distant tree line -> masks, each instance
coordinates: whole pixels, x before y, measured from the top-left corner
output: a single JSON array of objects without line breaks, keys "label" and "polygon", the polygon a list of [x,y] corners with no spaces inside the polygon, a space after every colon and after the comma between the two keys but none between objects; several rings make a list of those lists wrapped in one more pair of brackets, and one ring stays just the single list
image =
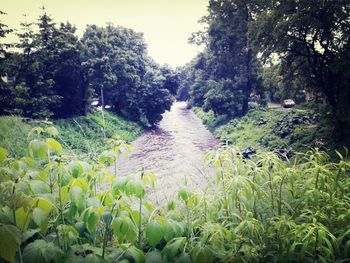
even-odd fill
[{"label": "distant tree line", "polygon": [[172,101],[171,96],[177,93],[178,80],[174,71],[168,66],[161,67],[147,55],[147,48],[142,34],[126,28],[109,24],[104,27],[89,24],[80,40],[75,34],[76,28],[68,22],[57,25],[43,8],[42,14],[36,23],[21,22],[21,30],[15,31],[10,29],[4,24],[0,22],[0,38],[4,39],[9,33],[15,33],[19,39],[18,43],[1,45],[0,52],[0,115],[13,114],[33,118],[64,118],[79,115],[86,115],[90,109],[93,98],[97,99],[102,107],[109,105],[112,110],[133,120],[140,121],[146,125],[153,125],[159,121],[163,112],[170,109]]},{"label": "distant tree line", "polygon": [[252,96],[262,104],[266,103],[265,95],[269,94],[271,101],[279,101],[289,97],[301,102],[306,93],[312,93],[322,97],[330,107],[339,129],[349,128],[350,122],[350,0],[329,1],[287,0],[282,1],[270,0],[209,0],[208,13],[202,20],[206,25],[206,31],[196,33],[192,36],[191,41],[205,46],[205,50],[189,63],[178,70],[181,81],[178,97],[182,99],[189,99],[192,105],[199,106],[218,114],[225,114],[231,116],[239,116],[246,113],[248,109],[248,101]]}]

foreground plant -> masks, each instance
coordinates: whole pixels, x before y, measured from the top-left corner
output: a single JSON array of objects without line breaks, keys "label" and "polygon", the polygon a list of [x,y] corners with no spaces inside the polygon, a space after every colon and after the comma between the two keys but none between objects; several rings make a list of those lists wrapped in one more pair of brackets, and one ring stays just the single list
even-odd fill
[{"label": "foreground plant", "polygon": [[270,152],[260,154],[251,159],[244,159],[238,150],[230,147],[224,147],[207,155],[208,164],[215,167],[217,175],[209,185],[204,194],[196,193],[185,187],[178,192],[178,200],[169,200],[167,207],[156,207],[148,201],[147,190],[155,185],[156,175],[142,169],[132,177],[119,177],[116,168],[111,174],[109,166],[114,164],[119,155],[128,151],[129,146],[118,140],[111,142],[113,149],[102,153],[96,161],[86,162],[67,156],[61,146],[55,139],[57,132],[53,127],[33,129],[29,137],[29,156],[17,160],[12,158],[5,149],[0,148],[0,260],[11,262],[295,262],[320,261],[324,262],[347,261],[350,257],[350,185],[349,181],[350,163],[348,156],[339,154],[339,162],[332,162],[328,155],[317,150],[298,155],[289,160]]}]

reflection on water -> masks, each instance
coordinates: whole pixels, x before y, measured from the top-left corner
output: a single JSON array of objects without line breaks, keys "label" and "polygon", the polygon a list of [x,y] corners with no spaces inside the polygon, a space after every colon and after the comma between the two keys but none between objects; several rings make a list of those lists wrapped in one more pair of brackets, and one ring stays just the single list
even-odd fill
[{"label": "reflection on water", "polygon": [[122,176],[132,174],[142,167],[157,174],[157,179],[155,189],[152,189],[150,193],[151,198],[160,202],[170,199],[185,182],[192,187],[196,188],[205,186],[207,178],[204,170],[203,159],[205,153],[216,146],[218,142],[208,130],[203,125],[198,117],[190,110],[186,108],[186,103],[182,102],[175,102],[172,107],[170,112],[165,113],[162,120],[157,128],[147,131],[135,141],[132,144],[133,150],[128,159],[123,159],[119,161],[117,166],[118,174]]}]

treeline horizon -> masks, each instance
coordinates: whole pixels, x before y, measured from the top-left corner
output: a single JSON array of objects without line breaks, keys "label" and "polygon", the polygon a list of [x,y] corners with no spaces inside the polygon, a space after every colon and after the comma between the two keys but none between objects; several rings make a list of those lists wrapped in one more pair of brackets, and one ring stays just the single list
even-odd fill
[{"label": "treeline horizon", "polygon": [[[87,114],[91,108],[91,102],[98,99],[100,106],[104,107],[108,105],[111,110],[127,118],[141,123],[146,126],[151,126],[161,120],[161,114],[170,109],[172,101],[171,96],[175,95],[178,84],[178,79],[173,69],[169,65],[159,66],[147,53],[147,46],[143,38],[143,33],[138,33],[131,29],[109,23],[105,26],[87,25],[81,39],[76,34],[76,27],[69,22],[56,24],[43,8],[37,22],[20,22],[21,29],[16,32],[0,21],[0,38],[5,39],[8,34],[15,33],[18,38],[18,42],[0,44],[1,57],[0,62],[0,115],[16,115],[32,118],[65,118]],[[7,77],[11,81],[4,81],[3,77]],[[1,12],[2,16],[8,14]],[[37,30],[32,29],[35,25]]]}]

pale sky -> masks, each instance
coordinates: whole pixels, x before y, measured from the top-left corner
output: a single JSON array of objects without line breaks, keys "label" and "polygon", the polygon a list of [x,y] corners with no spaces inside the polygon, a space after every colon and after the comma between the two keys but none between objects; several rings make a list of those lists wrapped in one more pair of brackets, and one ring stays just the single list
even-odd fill
[{"label": "pale sky", "polygon": [[187,43],[188,39],[192,32],[200,30],[203,26],[197,22],[206,12],[208,0],[0,0],[0,9],[8,14],[0,19],[11,28],[19,28],[20,21],[23,21],[23,14],[27,14],[29,22],[36,21],[41,12],[40,8],[44,5],[47,11],[57,23],[69,21],[77,27],[77,34],[81,36],[87,24],[95,24],[103,27],[108,22],[133,29],[138,32],[143,32],[148,47],[149,55],[153,57],[158,63],[162,64],[167,63],[173,67],[181,66],[190,61],[202,48]]}]

